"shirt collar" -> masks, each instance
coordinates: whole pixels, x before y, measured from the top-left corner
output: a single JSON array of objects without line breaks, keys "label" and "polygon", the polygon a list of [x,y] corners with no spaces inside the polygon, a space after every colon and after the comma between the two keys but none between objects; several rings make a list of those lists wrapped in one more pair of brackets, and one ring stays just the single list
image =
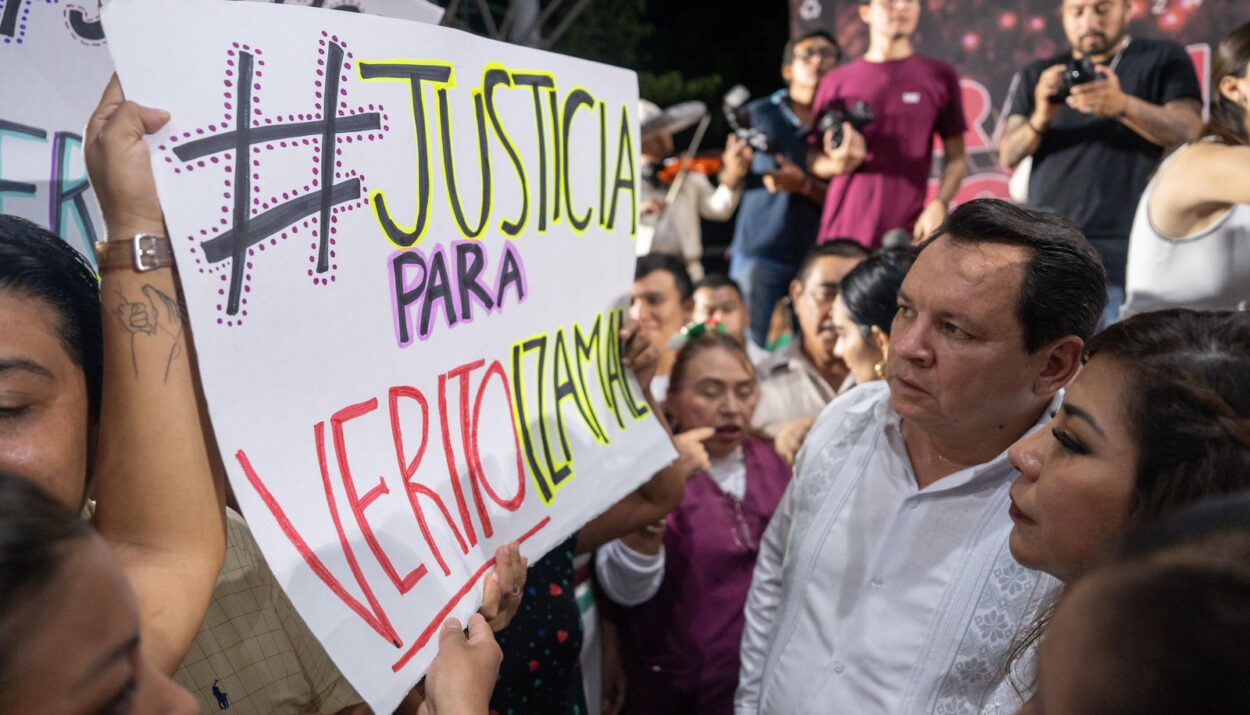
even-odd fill
[{"label": "shirt collar", "polygon": [[[963,469],[939,480],[926,489],[924,494],[946,492],[988,479],[1001,479],[1009,476],[1015,472],[1008,459],[1008,450],[1005,450],[988,462]],[[875,420],[884,426],[886,448],[895,450],[907,466],[912,484],[916,482],[901,430],[901,417],[893,409],[888,394],[886,398],[871,404]],[[1037,421],[1021,438],[1031,435],[1044,426],[1062,403],[1064,391],[1060,390],[1052,399]]]},{"label": "shirt collar", "polygon": [[788,89],[780,89],[773,93],[769,98],[772,103],[778,107],[783,115],[790,124],[796,127],[802,126],[802,123],[790,106]]}]

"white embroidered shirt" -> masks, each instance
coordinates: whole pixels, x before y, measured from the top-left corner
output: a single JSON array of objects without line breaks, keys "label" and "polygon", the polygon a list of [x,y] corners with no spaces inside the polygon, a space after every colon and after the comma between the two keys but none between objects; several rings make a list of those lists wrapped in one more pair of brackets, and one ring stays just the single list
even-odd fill
[{"label": "white embroidered shirt", "polygon": [[1031,624],[1039,605],[1058,584],[1052,577],[1021,568],[1009,553],[1008,489],[1016,474],[1003,453],[990,462],[952,474],[919,491],[884,381],[854,388],[824,409],[799,455],[794,479],[764,537],[747,605],[740,683],[735,702],[735,715],[827,713],[975,713],[1004,678],[1006,660],[1017,635]]}]

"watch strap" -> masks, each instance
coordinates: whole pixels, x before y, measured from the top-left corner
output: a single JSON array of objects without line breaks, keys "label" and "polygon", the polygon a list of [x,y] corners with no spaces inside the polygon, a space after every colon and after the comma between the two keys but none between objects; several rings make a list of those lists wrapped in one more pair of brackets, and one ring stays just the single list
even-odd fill
[{"label": "watch strap", "polygon": [[174,265],[174,257],[171,244],[167,237],[148,234],[136,234],[129,240],[97,242],[96,247],[97,264],[100,272],[128,267],[137,272],[146,272]]}]

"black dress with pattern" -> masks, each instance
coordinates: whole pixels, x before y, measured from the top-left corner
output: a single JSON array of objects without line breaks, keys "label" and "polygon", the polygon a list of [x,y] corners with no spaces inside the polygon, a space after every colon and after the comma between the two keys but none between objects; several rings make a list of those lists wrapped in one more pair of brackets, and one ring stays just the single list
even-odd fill
[{"label": "black dress with pattern", "polygon": [[573,559],[576,534],[529,567],[523,600],[516,616],[507,628],[496,636],[505,656],[491,702],[491,715],[586,715],[587,710],[579,662],[583,634],[580,613],[575,595]]}]

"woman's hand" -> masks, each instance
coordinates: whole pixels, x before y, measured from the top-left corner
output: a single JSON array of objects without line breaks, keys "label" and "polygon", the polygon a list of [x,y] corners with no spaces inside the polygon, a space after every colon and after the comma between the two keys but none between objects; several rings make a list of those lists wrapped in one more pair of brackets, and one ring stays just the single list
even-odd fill
[{"label": "woman's hand", "polygon": [[635,552],[648,556],[657,556],[663,546],[663,539],[667,524],[667,516],[625,536],[621,537],[621,543]]},{"label": "woman's hand", "polygon": [[813,416],[787,423],[779,431],[774,441],[774,449],[783,460],[790,466],[794,465],[799,451],[816,420]]},{"label": "woman's hand", "polygon": [[689,430],[677,435],[673,438],[674,445],[678,452],[678,457],[671,467],[681,473],[683,479],[688,479],[701,471],[707,471],[710,467],[709,457],[703,442],[715,435],[715,429],[711,427],[703,427]]},{"label": "woman's hand", "polygon": [[487,576],[482,605],[478,612],[487,622],[493,632],[499,632],[506,628],[519,610],[527,575],[528,559],[521,556],[519,542],[512,543],[498,547],[495,556],[495,569]]},{"label": "woman's hand", "polygon": [[110,81],[97,108],[88,122],[84,144],[85,162],[109,233],[127,237],[140,233],[165,235],[164,218],[157,196],[150,155],[144,136],[160,129],[169,121],[170,115],[163,111],[144,107],[126,100],[118,79],[115,74]]},{"label": "woman's hand", "polygon": [[475,613],[469,620],[467,637],[459,620],[452,618],[446,621],[440,634],[439,651],[425,677],[425,699],[418,711],[420,715],[480,715],[487,712],[503,655],[485,618]]}]

